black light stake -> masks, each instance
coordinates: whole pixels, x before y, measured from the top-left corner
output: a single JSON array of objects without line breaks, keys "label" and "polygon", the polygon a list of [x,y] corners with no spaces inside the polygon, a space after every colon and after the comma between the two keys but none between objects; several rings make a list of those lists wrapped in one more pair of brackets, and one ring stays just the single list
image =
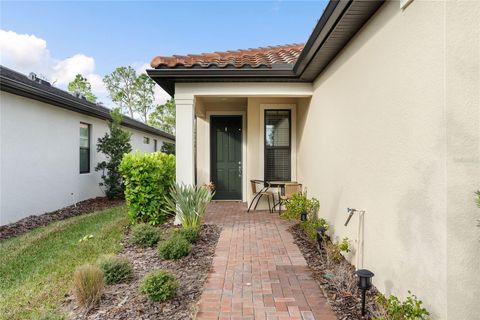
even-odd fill
[{"label": "black light stake", "polygon": [[307,213],[305,210],[301,212],[300,219],[302,221],[307,221]]},{"label": "black light stake", "polygon": [[374,273],[368,270],[364,269],[361,269],[356,271],[356,275],[358,276],[358,288],[362,290],[362,316],[365,316],[366,310],[365,312],[365,307],[366,291],[370,289],[372,285],[371,279],[374,275]]}]

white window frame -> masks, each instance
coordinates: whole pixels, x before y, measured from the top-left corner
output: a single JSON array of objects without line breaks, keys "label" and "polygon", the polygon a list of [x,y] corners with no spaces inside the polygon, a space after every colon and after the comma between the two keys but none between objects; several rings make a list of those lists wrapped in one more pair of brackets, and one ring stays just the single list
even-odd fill
[{"label": "white window frame", "polygon": [[296,142],[296,104],[260,104],[259,112],[260,122],[260,133],[261,140],[259,144],[259,148],[258,152],[259,156],[260,172],[260,177],[264,178],[265,174],[265,169],[264,165],[265,161],[265,131],[264,127],[265,121],[265,110],[290,110],[291,114],[291,169],[291,181],[297,181],[297,168],[296,153],[297,149]]}]

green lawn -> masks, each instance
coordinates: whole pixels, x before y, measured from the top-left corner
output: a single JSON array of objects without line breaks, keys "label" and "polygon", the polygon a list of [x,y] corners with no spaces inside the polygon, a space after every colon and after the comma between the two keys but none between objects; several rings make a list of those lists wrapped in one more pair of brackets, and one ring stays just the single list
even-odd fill
[{"label": "green lawn", "polygon": [[[62,302],[70,288],[72,274],[76,267],[84,263],[93,263],[101,254],[119,252],[124,228],[128,223],[126,206],[119,206],[106,210],[53,223],[47,226],[39,228],[16,238],[0,241],[0,319],[34,319],[49,318]],[[93,238],[80,242],[79,239],[92,234]]]}]

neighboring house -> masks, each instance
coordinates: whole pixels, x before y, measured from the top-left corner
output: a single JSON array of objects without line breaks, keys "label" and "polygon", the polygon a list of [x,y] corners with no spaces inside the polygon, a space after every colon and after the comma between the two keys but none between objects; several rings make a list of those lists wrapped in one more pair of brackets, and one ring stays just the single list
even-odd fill
[{"label": "neighboring house", "polygon": [[[106,120],[110,119],[109,109],[54,87],[32,74],[28,77],[4,67],[0,67],[0,180],[0,225],[13,222],[32,214],[40,214],[71,205],[76,202],[104,195],[103,189],[98,185],[101,180],[101,173],[94,170],[98,162],[104,159],[103,155],[98,153],[96,149],[97,140],[109,131]],[[131,140],[132,149],[144,152],[160,151],[162,144],[166,142],[173,143],[175,138],[171,135],[125,116],[122,125],[132,133]]]},{"label": "neighboring house", "polygon": [[251,201],[250,179],[299,181],[308,189],[308,195],[320,199],[320,214],[333,224],[333,238],[350,237],[356,252],[357,217],[345,228],[348,207],[365,209],[363,266],[375,272],[374,283],[382,292],[404,298],[409,289],[423,300],[435,319],[478,319],[480,290],[478,229],[474,224],[479,215],[472,195],[480,186],[480,3],[465,1],[330,1],[305,45],[290,45],[185,56],[155,57],[147,74],[175,98],[177,122],[177,181],[189,184],[202,184],[212,180],[216,185],[217,199]]}]

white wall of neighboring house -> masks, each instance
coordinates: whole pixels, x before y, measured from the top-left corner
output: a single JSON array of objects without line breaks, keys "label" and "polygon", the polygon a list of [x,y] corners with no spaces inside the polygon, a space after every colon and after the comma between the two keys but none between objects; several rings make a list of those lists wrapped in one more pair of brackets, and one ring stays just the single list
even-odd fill
[{"label": "white wall of neighboring house", "polygon": [[298,177],[308,188],[310,196],[317,197],[321,203],[320,214],[332,223],[334,238],[348,237],[355,241],[357,231],[356,218],[344,228],[348,207],[365,209],[365,244],[364,267],[375,271],[374,284],[380,291],[405,298],[409,289],[423,301],[434,319],[468,320],[478,319],[480,312],[479,298],[480,294],[480,255],[479,232],[475,222],[479,215],[472,195],[480,186],[480,3],[464,1],[433,2],[429,1],[414,1],[402,11],[395,1],[385,3],[315,82],[312,99],[299,106],[299,127],[304,128],[298,138]]},{"label": "white wall of neighboring house", "polygon": [[[103,136],[108,130],[106,121],[64,109],[38,101],[2,91],[0,97],[0,195],[0,225],[11,223],[32,214],[40,214],[71,205],[75,201],[80,201],[104,195],[103,189],[99,185],[101,173],[94,170],[96,164],[104,158],[96,150],[97,139]],[[80,121],[91,125],[90,154],[90,173],[79,174],[79,129]],[[130,128],[124,128],[132,133],[131,142],[134,151],[147,152],[154,152],[154,138],[158,141],[157,148],[160,149],[166,138]],[[144,137],[150,137],[150,144],[143,143]]]}]

